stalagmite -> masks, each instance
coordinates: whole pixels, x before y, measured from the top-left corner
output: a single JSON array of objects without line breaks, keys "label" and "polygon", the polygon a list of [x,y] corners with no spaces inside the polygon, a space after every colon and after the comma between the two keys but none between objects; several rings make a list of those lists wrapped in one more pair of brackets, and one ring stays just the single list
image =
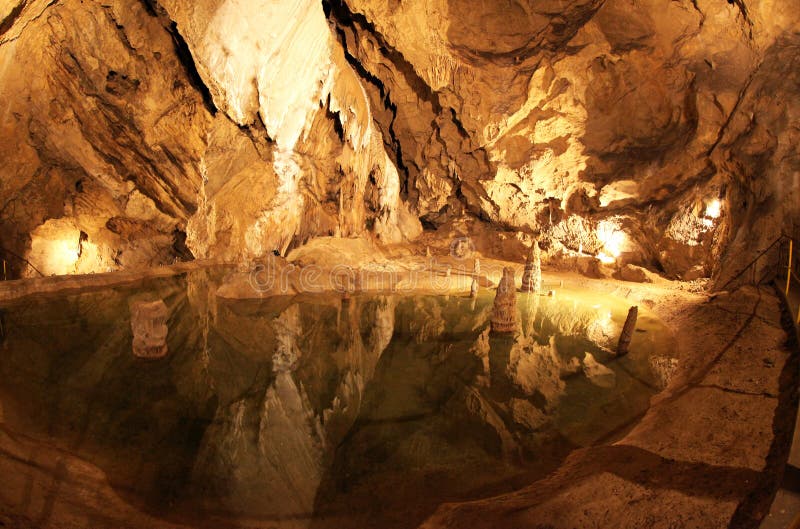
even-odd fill
[{"label": "stalagmite", "polygon": [[477,278],[473,278],[471,285],[470,292],[470,297],[474,298],[475,297],[477,296],[478,288],[478,283]]},{"label": "stalagmite", "polygon": [[635,330],[638,314],[638,306],[632,306],[629,310],[628,314],[619,339],[617,350],[617,355],[620,356],[626,355],[629,351],[629,346]]},{"label": "stalagmite", "polygon": [[161,358],[167,355],[168,349],[166,340],[168,332],[168,328],[166,322],[169,315],[167,307],[162,300],[150,302],[136,302],[131,307],[131,327],[133,335],[132,347],[134,355],[140,358],[155,359]]},{"label": "stalagmite", "polygon": [[538,245],[538,241],[534,241],[529,255],[526,261],[524,272],[522,279],[522,291],[527,292],[540,292],[542,283],[541,274],[541,252]]},{"label": "stalagmite", "polygon": [[516,327],[516,294],[514,274],[513,268],[507,267],[503,271],[503,275],[498,287],[494,302],[493,311],[491,319],[491,327],[493,332],[502,333],[509,333],[515,331]]}]

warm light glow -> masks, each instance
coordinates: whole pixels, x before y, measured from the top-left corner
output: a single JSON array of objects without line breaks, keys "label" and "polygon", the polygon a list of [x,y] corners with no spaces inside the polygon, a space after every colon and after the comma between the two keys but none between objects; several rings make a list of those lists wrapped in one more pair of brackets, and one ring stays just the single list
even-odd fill
[{"label": "warm light glow", "polygon": [[114,265],[111,253],[106,246],[90,241],[88,237],[82,237],[80,228],[69,219],[50,219],[31,233],[31,246],[25,257],[35,268],[36,272],[30,269],[26,272],[29,276],[34,276],[40,273],[45,276],[58,275],[83,274],[105,271]]},{"label": "warm light glow", "polygon": [[612,262],[621,255],[623,248],[627,242],[627,238],[624,232],[620,230],[618,224],[613,221],[603,221],[598,224],[597,237],[603,245],[603,251],[598,254],[598,258],[605,263]]},{"label": "warm light glow", "polygon": [[598,253],[596,257],[604,264],[611,264],[615,262],[616,258],[601,251],[601,252]]},{"label": "warm light glow", "polygon": [[74,273],[79,257],[80,246],[77,231],[72,238],[34,241],[34,249],[39,245],[41,254],[40,263],[40,268],[45,275],[62,275]]},{"label": "warm light glow", "polygon": [[721,211],[721,201],[718,199],[714,199],[707,203],[706,207],[705,216],[709,218],[715,219],[720,217]]}]

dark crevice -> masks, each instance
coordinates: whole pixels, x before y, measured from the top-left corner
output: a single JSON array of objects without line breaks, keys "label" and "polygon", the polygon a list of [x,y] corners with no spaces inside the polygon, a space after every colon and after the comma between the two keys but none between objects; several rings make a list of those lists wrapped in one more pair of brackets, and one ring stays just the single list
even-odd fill
[{"label": "dark crevice", "polygon": [[167,28],[172,38],[176,53],[185,70],[190,83],[201,95],[205,106],[212,115],[216,115],[217,109],[210,91],[202,79],[188,45],[177,29],[177,23],[171,22]]},{"label": "dark crevice", "polygon": [[725,392],[739,395],[759,397],[772,399],[776,399],[777,395],[766,392],[756,392],[738,389],[719,385],[719,384],[704,384],[698,384],[694,387],[698,388],[713,389]]},{"label": "dark crevice", "polygon": [[[364,15],[352,11],[344,0],[322,0],[324,12],[329,14],[328,18],[335,23],[337,27],[347,27],[367,32],[375,38],[383,55],[387,57],[395,67],[403,76],[416,95],[422,100],[432,104],[434,113],[439,114],[442,109],[438,96],[416,72],[413,66],[401,53],[388,43],[382,35]],[[342,45],[347,49],[346,42]]]},{"label": "dark crevice", "polygon": [[171,20],[166,10],[159,4],[157,0],[141,0],[147,12],[152,16],[158,18],[161,24],[171,37],[176,55],[183,67],[189,81],[190,85],[200,93],[205,107],[212,115],[216,115],[218,109],[215,104],[211,92],[203,80],[200,74],[188,44],[180,33],[178,29],[177,23]]},{"label": "dark crevice", "polygon": [[190,261],[194,261],[194,256],[186,244],[187,236],[186,232],[177,228],[172,233],[173,240],[172,249],[177,259],[184,262]]},{"label": "dark crevice", "polygon": [[[342,1],[335,0],[339,5],[338,9],[329,2],[324,0],[323,5],[324,12],[329,15],[329,19],[333,16],[334,28],[339,38],[346,60],[359,76],[377,89],[384,106],[391,114],[391,119],[387,128],[389,139],[388,146],[393,151],[395,164],[398,170],[404,177],[401,186],[404,199],[407,195],[409,175],[409,170],[403,159],[402,147],[395,133],[394,126],[397,115],[397,106],[392,101],[388,90],[382,80],[369,71],[350,51],[347,44],[347,36],[343,27],[348,27],[355,32],[354,22],[349,11]],[[340,19],[335,13],[339,13]]]},{"label": "dark crevice", "polygon": [[[398,106],[392,99],[391,88],[362,62],[358,56],[357,42],[358,35],[365,35],[374,40],[375,45],[397,76],[403,80],[412,94],[422,102],[429,104],[433,115],[432,128],[441,129],[451,123],[458,138],[472,144],[471,136],[452,107],[443,107],[438,95],[417,73],[413,66],[402,53],[389,44],[386,39],[365,16],[350,9],[345,0],[322,0],[322,7],[342,46],[346,60],[361,78],[378,91],[382,106],[391,113],[391,120],[376,120],[384,133],[384,142],[394,154],[394,161],[401,175],[401,197],[405,200],[413,200],[415,191],[411,167],[415,166],[414,161],[404,159],[403,146],[396,129]],[[479,156],[482,155],[483,161],[488,167],[488,154],[484,151],[479,155],[475,152],[467,152],[480,163]],[[451,151],[445,145],[442,141],[444,152]],[[456,164],[456,158],[450,158]],[[469,204],[465,203],[465,207],[469,208]]]},{"label": "dark crevice", "polygon": [[340,142],[344,143],[345,139],[345,134],[343,126],[341,122],[340,116],[340,112],[334,112],[331,108],[331,98],[329,94],[327,103],[324,109],[326,114],[326,118],[327,118],[333,123],[334,131],[338,138]]},{"label": "dark crevice", "polygon": [[166,10],[161,6],[159,4],[157,0],[141,0],[145,7],[145,8],[150,15],[156,17],[168,17]]},{"label": "dark crevice", "polygon": [[697,0],[691,0],[691,3],[693,7],[700,17],[700,20],[698,26],[700,28],[702,28],[705,22],[706,18],[705,14],[703,12],[700,8],[698,4]]},{"label": "dark crevice", "polygon": [[4,19],[0,20],[0,37],[2,37],[14,24],[21,14],[23,10],[26,6],[28,4],[28,0],[21,0],[19,4],[12,9],[11,11]]},{"label": "dark crevice", "polygon": [[744,20],[749,26],[749,32],[748,36],[752,41],[753,35],[753,29],[754,25],[752,20],[750,19],[748,10],[744,1],[745,0],[728,0],[728,3],[736,6],[739,10]]}]

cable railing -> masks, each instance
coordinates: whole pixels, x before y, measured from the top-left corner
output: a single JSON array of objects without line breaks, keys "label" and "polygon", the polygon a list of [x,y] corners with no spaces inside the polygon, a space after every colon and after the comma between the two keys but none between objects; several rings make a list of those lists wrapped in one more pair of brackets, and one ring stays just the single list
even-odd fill
[{"label": "cable railing", "polygon": [[[785,235],[781,235],[788,241],[788,257],[786,261],[786,275],[784,289],[784,294],[788,303],[790,294],[791,286],[793,281],[800,285],[800,275],[797,271],[797,256],[795,252],[795,240],[791,237]],[[800,325],[800,306],[798,306],[794,320],[796,325]]]},{"label": "cable railing", "polygon": [[[791,287],[794,282],[800,287],[800,272],[798,268],[800,249],[800,240],[782,232],[775,240],[760,252],[738,272],[728,279],[721,287],[717,288],[718,291],[724,291],[738,280],[742,280],[751,271],[752,277],[749,281],[755,286],[771,280],[776,280],[790,306]],[[763,268],[759,269],[759,265],[762,259],[770,257],[770,252],[777,250],[778,254],[774,262],[777,262],[777,267],[773,267],[768,264]],[[791,315],[796,325],[800,325],[800,297],[797,310]]]},{"label": "cable railing", "polygon": [[[794,324],[796,332],[800,332],[800,280],[800,274],[798,270],[800,247],[798,239],[785,233],[781,233],[774,241],[757,255],[743,268],[726,282],[719,290],[724,290],[736,281],[744,277],[751,270],[753,274],[752,284],[759,285],[767,280],[774,280],[775,287],[780,290],[784,297],[786,309]],[[761,269],[762,273],[758,275],[758,263],[776,249],[778,253],[776,259]],[[800,514],[797,514],[790,523],[789,529],[800,529]],[[792,305],[796,305],[796,311],[792,313]]]},{"label": "cable railing", "polygon": [[757,270],[756,266],[760,260],[766,256],[772,249],[781,244],[785,237],[789,237],[782,234],[782,235],[777,238],[768,246],[757,255],[737,273],[726,281],[718,290],[722,291],[726,289],[735,281],[744,276],[747,272],[752,270],[753,274],[753,284],[759,284],[764,281],[764,273],[760,279],[756,278]]},{"label": "cable railing", "polygon": [[30,267],[31,269],[41,277],[46,277],[44,274],[25,258],[16,253],[9,250],[3,247],[0,247],[0,260],[2,263],[2,281],[8,280],[9,268],[9,264],[12,260],[17,262],[24,266]]}]

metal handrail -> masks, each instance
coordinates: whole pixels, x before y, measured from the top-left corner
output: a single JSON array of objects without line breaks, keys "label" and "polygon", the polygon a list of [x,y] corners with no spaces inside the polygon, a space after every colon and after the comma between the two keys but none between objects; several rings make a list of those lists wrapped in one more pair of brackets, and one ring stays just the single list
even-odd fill
[{"label": "metal handrail", "polygon": [[[786,266],[786,277],[784,290],[784,294],[788,301],[788,296],[792,280],[800,283],[800,275],[793,270],[794,244],[800,245],[800,241],[789,235],[782,232],[774,241],[757,255],[741,270],[727,281],[719,290],[724,290],[732,283],[743,275],[757,264],[759,260],[763,257],[778,244],[788,240],[788,258]],[[800,307],[798,307],[795,323],[800,325]]]},{"label": "metal handrail", "polygon": [[790,241],[790,242],[794,240],[793,238],[782,233],[782,234],[773,241],[768,247],[763,250],[735,275],[729,279],[726,283],[719,288],[719,290],[724,290],[732,283],[743,275],[749,270],[777,244],[781,242],[787,237]]},{"label": "metal handrail", "polygon": [[4,279],[6,272],[6,256],[10,256],[28,266],[38,274],[42,277],[46,277],[44,274],[25,258],[16,253],[5,248],[0,245],[0,255],[2,255],[3,267]]},{"label": "metal handrail", "polygon": [[[782,235],[789,240],[788,254],[786,279],[784,293],[788,303],[788,297],[792,279],[800,283],[800,279],[793,269],[793,250],[795,239],[789,236]],[[795,323],[800,326],[800,307],[799,305],[797,312]]]}]

